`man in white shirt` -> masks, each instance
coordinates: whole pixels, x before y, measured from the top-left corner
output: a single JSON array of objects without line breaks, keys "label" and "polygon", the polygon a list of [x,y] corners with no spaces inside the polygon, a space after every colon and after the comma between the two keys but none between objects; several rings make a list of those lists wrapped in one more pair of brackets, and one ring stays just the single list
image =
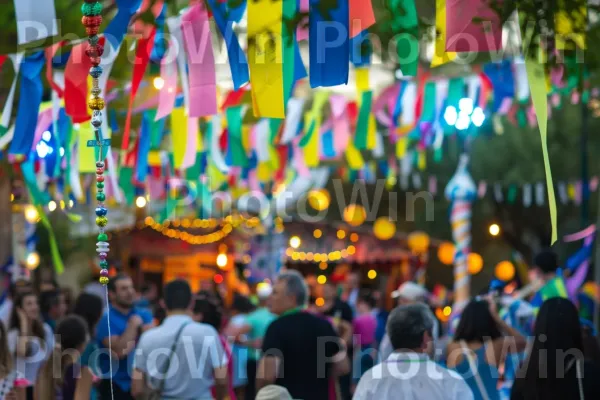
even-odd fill
[{"label": "man in white shirt", "polygon": [[361,378],[353,398],[355,400],[371,400],[399,398],[406,400],[474,400],[473,395],[469,387],[460,375],[441,366],[430,360],[429,356],[433,349],[433,341],[434,317],[428,307],[421,303],[398,306],[391,312],[388,321],[387,330],[394,352],[385,360],[371,369]]},{"label": "man in white shirt", "polygon": [[[167,317],[161,325],[142,334],[135,353],[131,393],[135,397],[141,397],[148,387],[159,390],[162,398],[191,399],[205,400],[214,398],[218,400],[226,399],[227,394],[227,359],[217,331],[210,325],[194,322],[190,313],[193,297],[189,285],[184,280],[176,280],[167,284],[164,289],[164,298],[162,306],[167,309]],[[212,388],[215,392],[213,397]]]}]

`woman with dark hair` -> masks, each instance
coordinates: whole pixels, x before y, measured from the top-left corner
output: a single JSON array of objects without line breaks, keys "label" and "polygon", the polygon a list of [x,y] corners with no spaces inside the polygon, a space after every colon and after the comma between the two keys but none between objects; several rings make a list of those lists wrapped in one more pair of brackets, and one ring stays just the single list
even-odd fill
[{"label": "woman with dark hair", "polygon": [[[53,400],[57,399],[68,400],[85,400],[90,399],[92,384],[91,376],[82,370],[79,357],[89,340],[89,336],[86,322],[80,317],[73,314],[63,319],[57,326],[57,338],[60,342],[56,343],[51,357],[47,361],[41,374],[36,390],[36,400]],[[59,361],[60,370],[56,371],[55,366],[57,361]]]},{"label": "woman with dark hair", "polygon": [[585,360],[582,333],[576,307],[570,300],[562,298],[551,298],[543,303],[539,311],[535,324],[533,345],[529,355],[517,375],[511,394],[511,400],[560,400],[567,399],[571,400],[600,399],[600,370],[597,364]]},{"label": "woman with dark hair", "polygon": [[38,377],[39,370],[50,354],[54,346],[54,338],[52,330],[49,325],[42,322],[37,296],[32,292],[28,292],[22,294],[16,298],[11,318],[10,330],[8,334],[8,342],[11,353],[16,355],[15,362],[18,371],[28,382],[26,389],[26,396],[28,400],[33,400],[33,389]]},{"label": "woman with dark hair", "polygon": [[[74,306],[73,313],[81,317],[85,322],[90,336],[95,337],[96,333],[96,327],[102,315],[104,305],[102,299],[95,294],[87,293],[82,293],[77,298]],[[90,340],[87,345],[81,356],[81,371],[82,375],[87,377],[81,381],[87,383],[87,378],[91,378],[93,382],[95,376],[100,376],[101,372],[98,363],[98,357],[91,357],[99,348],[96,341]],[[95,388],[93,386],[90,395],[90,400],[95,400],[97,395]]]},{"label": "woman with dark hair", "polygon": [[447,345],[447,366],[454,369],[461,374],[471,389],[476,400],[496,400],[500,398],[497,388],[499,373],[498,369],[502,361],[504,351],[512,353],[522,351],[526,345],[526,339],[516,330],[506,324],[499,316],[496,309],[495,302],[482,299],[473,299],[462,312],[459,323],[452,341]]},{"label": "woman with dark hair", "polygon": [[[227,357],[228,363],[227,367],[228,371],[228,376],[232,377],[233,375],[232,351],[226,337],[222,333],[222,324],[223,314],[222,309],[218,300],[216,297],[206,292],[200,292],[196,298],[193,310],[193,319],[197,322],[211,325],[220,334],[219,338]],[[235,400],[237,398],[230,379],[228,383],[230,400]]]}]

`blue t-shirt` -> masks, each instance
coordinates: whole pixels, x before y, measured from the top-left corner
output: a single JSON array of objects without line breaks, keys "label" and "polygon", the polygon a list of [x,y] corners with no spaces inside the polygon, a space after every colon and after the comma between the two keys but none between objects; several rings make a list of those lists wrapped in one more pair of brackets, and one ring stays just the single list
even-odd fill
[{"label": "blue t-shirt", "polygon": [[[152,316],[149,311],[133,307],[127,315],[123,314],[111,306],[103,315],[97,326],[96,340],[100,349],[106,349],[103,342],[109,335],[108,323],[109,317],[108,312],[110,312],[110,336],[120,336],[125,332],[129,318],[134,315],[138,315],[142,320],[145,325],[152,322]],[[113,380],[119,387],[125,391],[129,391],[131,386],[131,374],[135,350],[132,350],[126,357],[118,360],[113,360]],[[100,377],[107,380],[110,376],[110,364],[108,352],[104,351],[99,354],[98,359],[100,370]]]}]

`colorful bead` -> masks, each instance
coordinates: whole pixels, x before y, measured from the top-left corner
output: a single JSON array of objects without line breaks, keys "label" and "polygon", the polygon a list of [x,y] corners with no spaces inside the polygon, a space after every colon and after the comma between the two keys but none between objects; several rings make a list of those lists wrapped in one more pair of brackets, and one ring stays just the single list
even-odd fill
[{"label": "colorful bead", "polygon": [[104,109],[105,104],[104,99],[100,98],[91,98],[88,103],[89,108],[93,110],[100,110]]},{"label": "colorful bead", "polygon": [[103,252],[101,253],[98,254],[98,255],[101,260],[105,260],[107,257],[107,253]]},{"label": "colorful bead", "polygon": [[105,201],[106,197],[104,193],[97,193],[96,197],[97,201]]},{"label": "colorful bead", "polygon": [[97,26],[93,26],[95,27],[87,27],[85,28],[87,36],[97,35],[99,32],[99,27]]},{"label": "colorful bead", "polygon": [[[96,218],[96,225],[101,226],[99,227],[104,227],[107,225],[108,221],[106,217],[102,216]],[[105,195],[103,194],[102,194],[103,196]],[[100,193],[97,195],[98,196]]]},{"label": "colorful bead", "polygon": [[91,3],[87,3],[87,2],[82,5],[81,9],[82,13],[83,14],[87,16],[93,16],[100,15],[102,11],[102,4],[99,2]]},{"label": "colorful bead", "polygon": [[82,24],[87,27],[97,27],[101,25],[102,21],[102,16],[100,15],[96,15],[98,16],[83,16],[82,19]]},{"label": "colorful bead", "polygon": [[104,260],[102,261],[100,261],[99,265],[101,268],[105,268],[108,267],[108,262]]},{"label": "colorful bead", "polygon": [[100,167],[96,169],[96,174],[98,175],[102,175],[104,173],[104,169]]},{"label": "colorful bead", "polygon": [[101,176],[97,176],[96,180],[98,181],[96,182],[104,182],[104,176],[100,175]]},{"label": "colorful bead", "polygon": [[89,57],[98,57],[103,55],[104,48],[102,45],[98,44],[96,45],[88,45],[86,49],[86,55]]},{"label": "colorful bead", "polygon": [[[90,57],[90,60],[93,66],[98,66],[101,62],[101,58],[99,57]],[[99,85],[97,83],[93,83],[94,87],[95,86]],[[99,28],[95,28],[97,32],[98,29]],[[87,31],[87,28],[86,29]]]},{"label": "colorful bead", "polygon": [[96,167],[100,169],[103,168],[104,168],[105,165],[104,162],[100,161],[98,162],[96,162]]},{"label": "colorful bead", "polygon": [[[95,210],[96,215],[99,216],[106,216],[107,214],[107,209],[102,207],[97,207]],[[100,240],[100,236],[98,239]]]},{"label": "colorful bead", "polygon": [[99,189],[103,189],[104,187],[104,183],[99,181],[96,183],[96,187]]},{"label": "colorful bead", "polygon": [[92,44],[90,45],[95,45],[99,43],[99,37],[98,35],[94,35],[89,37],[88,38],[88,43]]},{"label": "colorful bead", "polygon": [[90,68],[89,73],[93,78],[97,78],[100,77],[103,71],[102,67],[98,66],[95,66]]},{"label": "colorful bead", "polygon": [[103,276],[99,278],[99,282],[103,285],[107,285],[109,282],[109,278],[104,276]]},{"label": "colorful bead", "polygon": [[100,276],[104,277],[108,277],[109,273],[110,272],[106,269],[101,269],[100,274]]},{"label": "colorful bead", "polygon": [[[105,233],[100,233],[97,238],[98,241],[107,241],[108,239],[108,235]],[[97,212],[96,212],[97,214],[99,213]]]},{"label": "colorful bead", "polygon": [[[94,96],[99,96],[102,92],[102,90],[98,87],[93,87],[91,90],[91,94]],[[99,119],[97,116],[96,119]]]}]

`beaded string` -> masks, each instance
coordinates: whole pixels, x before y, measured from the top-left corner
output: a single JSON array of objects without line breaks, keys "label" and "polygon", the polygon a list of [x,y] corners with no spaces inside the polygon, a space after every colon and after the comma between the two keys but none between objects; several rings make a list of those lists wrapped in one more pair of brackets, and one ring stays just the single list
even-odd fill
[{"label": "beaded string", "polygon": [[81,10],[83,15],[82,22],[88,36],[88,42],[85,52],[92,64],[89,73],[92,79],[91,97],[87,103],[92,112],[91,122],[94,132],[95,140],[92,145],[99,148],[96,164],[96,183],[97,191],[96,198],[98,204],[95,210],[96,216],[96,224],[99,229],[96,246],[101,268],[99,282],[105,286],[106,297],[107,321],[109,332],[109,355],[111,398],[114,399],[112,360],[112,350],[110,340],[110,311],[108,301],[108,291],[109,275],[107,258],[109,250],[108,236],[105,232],[105,228],[108,222],[105,204],[106,196],[104,192],[104,173],[105,167],[103,147],[109,145],[108,141],[103,140],[101,131],[102,119],[102,111],[105,106],[105,102],[101,95],[102,91],[99,85],[99,79],[103,71],[100,65],[104,49],[99,39],[98,33],[102,20],[102,3],[96,0],[84,0]]}]

